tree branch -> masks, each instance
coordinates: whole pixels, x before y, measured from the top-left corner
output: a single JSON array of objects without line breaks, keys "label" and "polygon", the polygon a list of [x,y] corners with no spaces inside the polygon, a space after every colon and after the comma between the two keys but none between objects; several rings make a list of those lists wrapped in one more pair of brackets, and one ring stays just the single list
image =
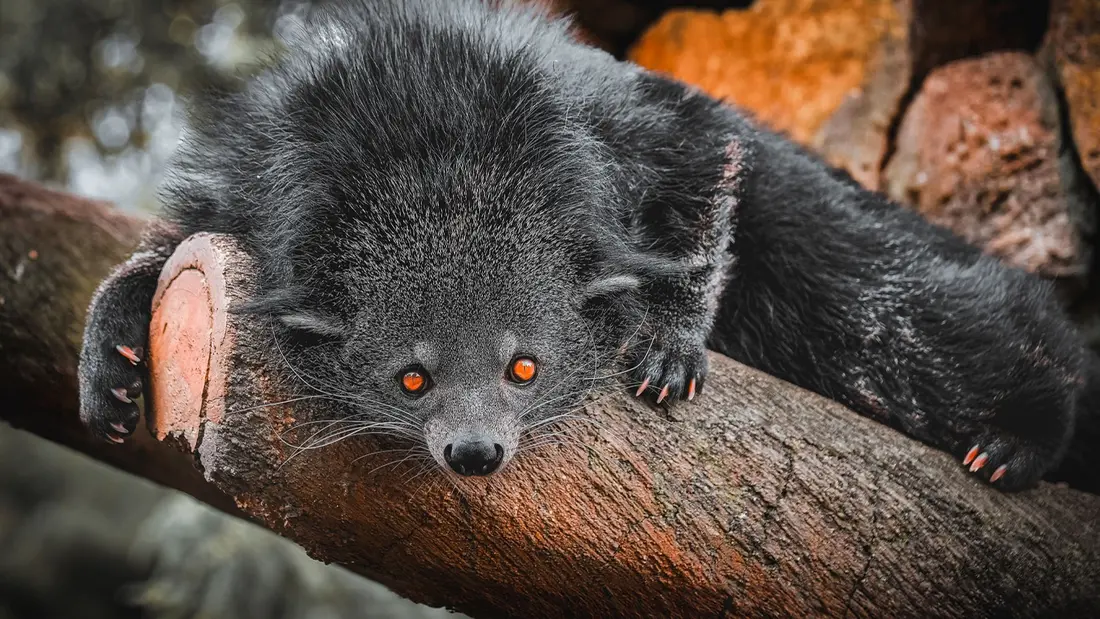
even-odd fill
[{"label": "tree branch", "polygon": [[[311,560],[297,545],[255,525],[227,515],[179,493],[110,468],[0,423],[0,616],[108,618],[139,615],[150,619],[173,618],[305,617],[435,619],[461,616],[417,605],[376,584],[341,569]],[[143,220],[118,212],[105,203],[86,200],[0,174],[0,403],[0,418],[118,466],[186,491],[239,516],[232,500],[202,479],[191,456],[142,434],[123,448],[89,439],[77,418],[76,366],[85,312],[94,287],[135,246]]]},{"label": "tree branch", "polygon": [[184,243],[165,269],[154,305],[150,347],[153,434],[195,458],[211,491],[230,497],[240,511],[302,545],[316,558],[348,566],[419,602],[449,606],[474,616],[888,616],[1097,615],[1100,603],[1100,497],[1050,484],[1020,494],[1003,494],[969,477],[953,459],[822,398],[715,354],[705,396],[664,416],[625,396],[595,402],[586,413],[595,422],[572,424],[566,444],[522,454],[501,477],[451,480],[434,469],[414,479],[419,465],[366,454],[389,445],[356,439],[298,455],[280,439],[302,440],[291,427],[323,410],[316,400],[270,405],[309,391],[292,379],[265,323],[227,311],[253,289],[251,260],[227,236],[199,235]]}]

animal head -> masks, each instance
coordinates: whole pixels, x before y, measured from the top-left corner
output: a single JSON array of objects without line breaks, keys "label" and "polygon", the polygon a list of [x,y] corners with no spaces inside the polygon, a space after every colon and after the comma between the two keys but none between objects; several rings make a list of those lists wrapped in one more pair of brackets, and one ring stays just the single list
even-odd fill
[{"label": "animal head", "polygon": [[[521,438],[572,411],[612,365],[625,325],[622,301],[639,281],[616,264],[622,237],[596,212],[613,210],[616,195],[607,154],[555,81],[561,77],[540,63],[536,30],[526,46],[490,34],[504,30],[431,29],[432,15],[416,16],[366,2],[359,22],[318,21],[312,43],[249,82],[241,92],[208,99],[199,109],[176,166],[175,201],[183,215],[203,216],[245,238],[259,258],[262,293],[249,308],[277,318],[291,369],[364,431],[387,432],[415,442],[446,470],[465,476],[498,472],[517,453]],[[425,20],[421,28],[384,29],[369,18],[374,8],[396,11],[393,20]],[[349,34],[348,22],[374,30]],[[483,13],[477,19],[507,19]]]},{"label": "animal head", "polygon": [[638,282],[631,276],[607,268],[596,237],[578,216],[590,196],[576,175],[552,173],[553,160],[522,162],[551,173],[510,182],[472,163],[438,162],[433,173],[406,172],[398,192],[390,183],[403,172],[392,170],[375,186],[368,175],[353,174],[338,181],[360,189],[358,196],[342,198],[326,225],[309,230],[293,253],[285,285],[274,288],[282,298],[275,315],[299,345],[290,361],[323,372],[331,389],[345,396],[355,415],[422,443],[439,465],[461,475],[486,475],[501,469],[517,452],[522,437],[569,412],[610,373],[625,322],[620,301]]}]

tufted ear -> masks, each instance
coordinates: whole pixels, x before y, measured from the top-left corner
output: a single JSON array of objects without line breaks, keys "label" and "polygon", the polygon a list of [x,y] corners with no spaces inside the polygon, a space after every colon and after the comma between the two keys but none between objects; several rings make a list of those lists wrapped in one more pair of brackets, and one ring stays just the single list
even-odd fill
[{"label": "tufted ear", "polygon": [[674,278],[682,276],[690,271],[690,265],[684,261],[663,257],[655,253],[638,251],[622,251],[607,260],[605,265],[586,286],[585,298],[612,297],[634,292],[648,282],[665,278]]},{"label": "tufted ear", "polygon": [[641,283],[638,277],[630,273],[613,272],[602,274],[587,285],[584,295],[586,299],[601,297],[610,297],[636,290]]},{"label": "tufted ear", "polygon": [[306,311],[296,311],[278,315],[278,320],[291,329],[326,338],[344,338],[347,334],[346,327],[334,318]]}]

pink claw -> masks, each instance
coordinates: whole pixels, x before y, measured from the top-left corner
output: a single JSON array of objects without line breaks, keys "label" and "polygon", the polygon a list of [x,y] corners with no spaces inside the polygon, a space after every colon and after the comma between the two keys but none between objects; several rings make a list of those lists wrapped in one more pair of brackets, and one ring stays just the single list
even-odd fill
[{"label": "pink claw", "polygon": [[649,384],[649,378],[645,378],[634,396],[639,397],[645,391]]},{"label": "pink claw", "polygon": [[975,458],[979,452],[979,446],[975,444],[969,451],[966,455],[963,461],[963,465],[969,465]]},{"label": "pink claw", "polygon": [[981,469],[985,464],[988,459],[987,454],[983,452],[974,460],[970,467],[970,472],[975,472]]},{"label": "pink claw", "polygon": [[689,385],[687,399],[690,401],[694,399],[696,392],[696,380],[697,379],[693,378],[689,381]]},{"label": "pink claw", "polygon": [[118,345],[115,347],[117,352],[129,360],[133,365],[137,365],[141,360],[139,355],[130,347],[122,345]]},{"label": "pink claw", "polygon": [[662,388],[656,401],[658,403],[662,402],[668,395],[669,389],[667,385]]},{"label": "pink claw", "polygon": [[132,403],[132,400],[128,397],[126,389],[120,387],[120,388],[111,389],[111,393],[119,400],[125,403]]},{"label": "pink claw", "polygon": [[120,423],[115,422],[110,424],[113,429],[119,433],[124,435],[129,434],[129,431]]},{"label": "pink claw", "polygon": [[107,439],[115,443],[120,444],[124,443],[124,439],[110,435],[107,436]]},{"label": "pink claw", "polygon": [[996,482],[998,480],[1005,474],[1007,467],[1006,465],[1001,465],[995,470],[990,479],[990,483]]}]

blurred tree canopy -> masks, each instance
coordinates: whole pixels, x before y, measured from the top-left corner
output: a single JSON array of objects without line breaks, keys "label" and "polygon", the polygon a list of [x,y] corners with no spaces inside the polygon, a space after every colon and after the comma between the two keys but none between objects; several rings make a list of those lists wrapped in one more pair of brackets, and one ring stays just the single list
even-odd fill
[{"label": "blurred tree canopy", "polygon": [[55,184],[84,195],[111,200],[127,210],[152,209],[158,175],[176,143],[180,97],[198,79],[215,79],[237,72],[276,49],[281,36],[301,20],[309,4],[303,0],[0,0],[0,170]]}]

